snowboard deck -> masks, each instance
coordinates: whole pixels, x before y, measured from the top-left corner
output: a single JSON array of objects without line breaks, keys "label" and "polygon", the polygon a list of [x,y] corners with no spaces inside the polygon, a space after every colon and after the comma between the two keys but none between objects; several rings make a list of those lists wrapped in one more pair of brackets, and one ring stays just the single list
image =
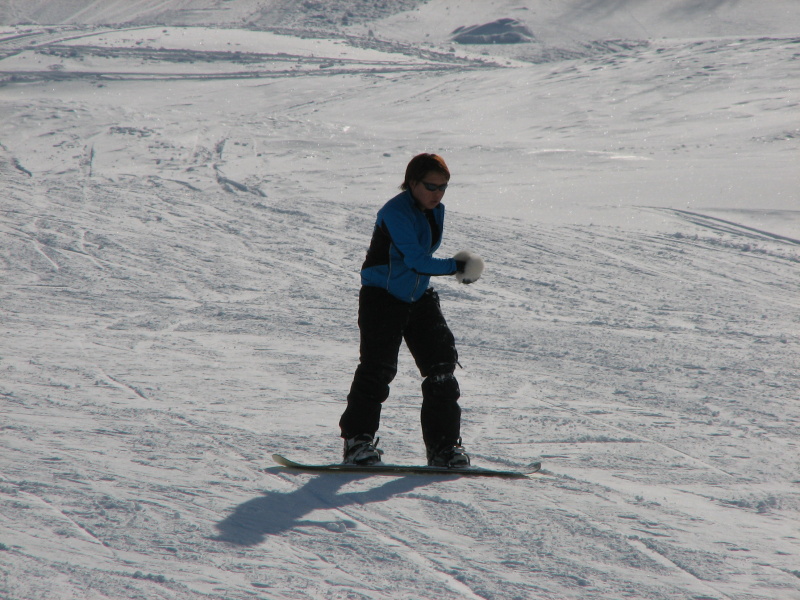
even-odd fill
[{"label": "snowboard deck", "polygon": [[508,478],[525,478],[538,472],[541,468],[541,462],[535,462],[520,470],[501,470],[478,467],[456,468],[387,464],[380,463],[375,465],[364,466],[338,463],[328,464],[305,464],[296,462],[278,454],[273,454],[272,458],[277,464],[287,468],[311,472],[328,473],[355,473],[381,475],[440,475],[473,476]]}]

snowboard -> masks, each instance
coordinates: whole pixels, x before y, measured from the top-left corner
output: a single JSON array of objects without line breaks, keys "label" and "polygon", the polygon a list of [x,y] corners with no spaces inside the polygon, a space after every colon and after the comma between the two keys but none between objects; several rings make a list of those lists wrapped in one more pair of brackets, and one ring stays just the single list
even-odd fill
[{"label": "snowboard", "polygon": [[273,454],[272,458],[277,464],[287,468],[311,472],[326,473],[355,473],[377,475],[449,475],[475,477],[473,476],[511,478],[525,478],[538,472],[541,468],[541,462],[535,462],[520,470],[499,470],[479,467],[455,468],[424,466],[387,464],[382,463],[366,466],[336,463],[330,464],[305,464],[296,462],[278,454]]}]

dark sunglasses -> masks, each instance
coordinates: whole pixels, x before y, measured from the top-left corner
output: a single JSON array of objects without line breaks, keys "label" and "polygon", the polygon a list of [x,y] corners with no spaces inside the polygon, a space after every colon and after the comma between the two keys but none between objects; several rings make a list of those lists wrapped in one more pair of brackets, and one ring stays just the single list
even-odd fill
[{"label": "dark sunglasses", "polygon": [[448,183],[441,184],[439,185],[423,181],[421,182],[425,189],[431,192],[438,191],[444,192],[448,188]]}]

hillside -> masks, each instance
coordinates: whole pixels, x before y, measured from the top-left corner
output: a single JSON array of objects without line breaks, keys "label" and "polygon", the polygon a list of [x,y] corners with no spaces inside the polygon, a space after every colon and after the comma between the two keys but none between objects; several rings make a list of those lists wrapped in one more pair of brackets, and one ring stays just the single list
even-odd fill
[{"label": "hillside", "polygon": [[[4,600],[115,599],[504,599],[790,600],[800,597],[800,406],[800,219],[797,163],[800,12],[794,3],[720,2],[703,12],[695,2],[562,3],[406,2],[330,2],[223,2],[13,2],[0,13],[0,240],[0,597]],[[341,443],[336,426],[357,360],[356,306],[359,271],[378,207],[395,192],[408,158],[425,150],[443,153],[453,172],[442,257],[467,247],[486,257],[487,275],[470,287],[445,277],[434,281],[459,348],[465,445],[478,465],[508,468],[543,459],[543,475],[527,481],[297,474],[270,464],[273,451],[314,462],[338,460]],[[412,464],[423,461],[418,421],[420,378],[405,349],[380,432],[387,461]],[[449,38],[454,29],[508,18],[523,20],[536,39],[523,45],[456,45]]]}]

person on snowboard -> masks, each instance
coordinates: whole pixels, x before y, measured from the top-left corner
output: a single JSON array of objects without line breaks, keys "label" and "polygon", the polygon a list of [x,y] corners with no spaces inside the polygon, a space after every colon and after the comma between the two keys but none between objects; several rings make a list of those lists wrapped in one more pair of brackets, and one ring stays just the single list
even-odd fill
[{"label": "person on snowboard", "polygon": [[454,338],[441,312],[438,294],[429,285],[431,276],[455,275],[460,283],[473,283],[483,272],[483,259],[465,250],[450,258],[432,257],[442,241],[445,207],[441,202],[450,178],[450,171],[440,155],[424,153],[416,156],[408,163],[400,194],[391,199],[379,210],[371,241],[361,272],[358,318],[360,333],[360,359],[347,399],[347,406],[339,422],[344,443],[343,460],[345,464],[370,465],[380,462],[382,451],[377,449],[378,440],[375,436],[378,429],[382,405],[389,395],[389,385],[396,375],[399,349],[404,339],[423,377],[422,386],[421,427],[429,465],[456,468],[469,467],[470,459],[461,444],[460,430],[461,410],[459,405],[460,389],[454,373],[458,358]]}]

